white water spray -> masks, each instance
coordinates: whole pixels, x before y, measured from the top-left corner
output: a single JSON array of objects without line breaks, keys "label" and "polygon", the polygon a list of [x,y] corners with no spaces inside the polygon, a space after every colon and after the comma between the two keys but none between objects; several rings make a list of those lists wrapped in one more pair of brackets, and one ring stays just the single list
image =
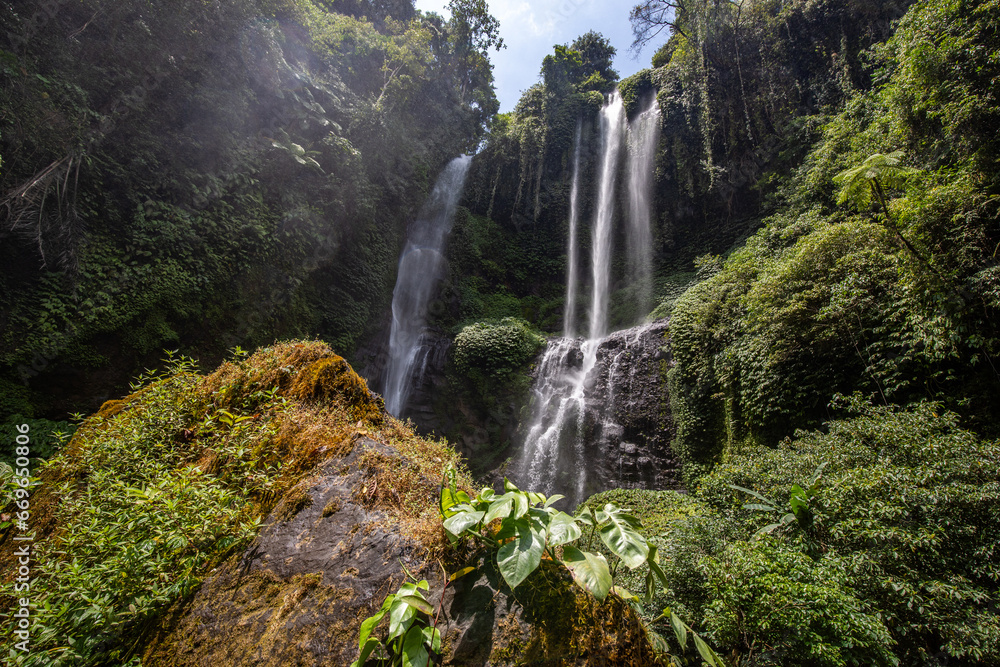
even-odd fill
[{"label": "white water spray", "polygon": [[654,159],[660,130],[660,117],[656,98],[653,97],[648,107],[630,124],[628,134],[629,157],[628,182],[629,203],[628,248],[629,281],[635,291],[638,321],[648,314],[652,307],[652,199]]},{"label": "white water spray", "polygon": [[400,258],[392,305],[392,322],[389,347],[390,357],[387,370],[384,396],[387,410],[391,415],[399,416],[413,387],[413,373],[426,321],[428,306],[445,267],[444,246],[452,227],[454,216],[472,157],[461,156],[451,161],[438,179],[431,194],[408,233],[408,241]]},{"label": "white water spray", "polygon": [[590,315],[589,340],[594,341],[606,336],[608,325],[607,319],[610,282],[610,267],[612,251],[612,224],[614,212],[615,194],[619,158],[625,132],[625,118],[623,101],[617,91],[611,95],[610,101],[601,111],[602,152],[597,205],[592,233],[592,284],[593,288]]},{"label": "white water spray", "polygon": [[577,259],[577,229],[579,214],[579,184],[582,120],[577,120],[574,149],[573,172],[570,199],[569,230],[567,251],[568,261],[566,299],[564,313],[563,335],[568,338],[572,338],[576,336],[575,325],[578,274]]}]

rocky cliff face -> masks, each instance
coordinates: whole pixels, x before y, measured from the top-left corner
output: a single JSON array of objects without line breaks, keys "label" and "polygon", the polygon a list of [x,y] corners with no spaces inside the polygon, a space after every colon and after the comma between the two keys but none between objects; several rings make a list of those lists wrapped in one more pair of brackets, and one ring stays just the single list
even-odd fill
[{"label": "rocky cliff face", "polygon": [[522,487],[537,489],[547,494],[562,493],[573,506],[593,494],[613,488],[672,488],[678,486],[676,463],[669,447],[674,432],[665,378],[671,360],[665,346],[666,319],[648,324],[617,332],[597,341],[561,338],[551,339],[538,364],[533,383],[530,411],[519,427],[520,451],[514,455],[513,476]]},{"label": "rocky cliff face", "polygon": [[665,338],[668,327],[668,320],[660,320],[653,323],[613,333],[603,340],[598,349],[592,398],[588,406],[587,421],[590,432],[591,449],[603,490],[617,487],[660,489],[678,487],[678,466],[669,447],[675,431],[666,384],[666,373],[671,361]]},{"label": "rocky cliff face", "polygon": [[[489,554],[472,555],[476,570],[447,588],[443,573],[424,543],[393,528],[386,513],[378,508],[379,489],[371,471],[372,458],[408,465],[395,451],[370,438],[358,437],[351,454],[317,467],[313,476],[299,484],[273,512],[261,534],[246,551],[213,574],[189,604],[178,614],[171,631],[163,634],[146,652],[144,665],[349,665],[357,656],[357,634],[360,621],[378,611],[383,599],[411,575],[431,581],[430,603],[441,608],[439,628],[444,636],[444,664],[477,666],[525,664],[529,655],[544,660],[571,660],[574,665],[643,665],[653,659],[640,624],[625,603],[612,599],[597,608],[558,570],[538,574],[518,589],[518,596],[504,586]],[[562,585],[553,588],[542,578],[561,580]],[[416,482],[436,492],[427,479]]]}]

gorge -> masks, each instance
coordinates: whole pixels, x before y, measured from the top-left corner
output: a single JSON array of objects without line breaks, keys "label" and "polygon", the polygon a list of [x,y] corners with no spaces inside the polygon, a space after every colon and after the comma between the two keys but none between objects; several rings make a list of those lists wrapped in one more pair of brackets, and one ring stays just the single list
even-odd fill
[{"label": "gorge", "polygon": [[[450,0],[443,15],[406,0],[181,0],[170,2],[0,2],[0,654],[13,665],[474,665],[644,665],[982,667],[1000,662],[1000,370],[1000,102],[1000,4],[994,0],[762,0],[568,4],[564,22],[628,17],[645,70],[621,78],[610,38],[590,29],[523,66],[538,76],[507,111],[496,98],[502,23],[521,15],[494,2]],[[525,35],[548,24],[516,24]]]}]

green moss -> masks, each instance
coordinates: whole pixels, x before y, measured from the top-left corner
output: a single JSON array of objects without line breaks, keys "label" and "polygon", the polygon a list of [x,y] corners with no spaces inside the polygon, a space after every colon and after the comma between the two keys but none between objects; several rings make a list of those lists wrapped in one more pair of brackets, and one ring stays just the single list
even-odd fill
[{"label": "green moss", "polygon": [[289,389],[289,395],[302,399],[308,398],[323,399],[339,397],[345,401],[352,418],[376,425],[382,422],[384,411],[384,406],[381,398],[374,395],[368,390],[366,381],[354,372],[344,359],[337,356],[316,361],[299,372]]},{"label": "green moss", "polygon": [[[348,454],[360,432],[413,459],[398,480],[382,480],[382,493],[393,502],[402,496],[405,507],[386,507],[391,516],[403,512],[404,528],[435,516],[434,485],[449,464],[459,470],[462,485],[470,483],[447,443],[421,440],[408,428],[383,415],[380,405],[348,364],[322,343],[292,341],[263,349],[249,357],[226,363],[208,378],[196,375],[191,360],[179,359],[169,373],[143,378],[141,387],[121,401],[110,401],[78,428],[70,444],[41,471],[42,484],[31,499],[39,566],[31,588],[36,600],[68,611],[39,622],[36,648],[22,664],[37,665],[96,656],[127,662],[150,638],[147,632],[161,623],[170,626],[172,610],[191,595],[214,568],[241,551],[256,536],[261,520],[277,502],[277,519],[291,519],[313,500],[298,482],[326,458]],[[319,587],[315,577],[294,583],[293,597],[320,588],[322,595],[340,599],[354,594],[348,588]],[[0,539],[0,568],[9,572],[16,564],[10,533]],[[443,544],[440,524],[416,536],[427,548]],[[8,632],[0,638],[0,651],[7,652],[15,638]]]},{"label": "green moss", "polygon": [[643,97],[650,93],[654,92],[653,82],[651,77],[652,71],[648,69],[644,69],[633,75],[621,80],[618,84],[618,91],[622,98],[625,108],[625,112],[630,117],[638,111],[640,103]]},{"label": "green moss", "polygon": [[519,620],[513,614],[498,624],[500,629],[487,664],[513,665],[572,660],[574,664],[591,665],[615,664],[624,667],[645,667],[659,664],[647,638],[644,627],[632,608],[614,595],[599,603],[575,585],[562,566],[550,561],[545,562],[512,593],[523,606]]}]

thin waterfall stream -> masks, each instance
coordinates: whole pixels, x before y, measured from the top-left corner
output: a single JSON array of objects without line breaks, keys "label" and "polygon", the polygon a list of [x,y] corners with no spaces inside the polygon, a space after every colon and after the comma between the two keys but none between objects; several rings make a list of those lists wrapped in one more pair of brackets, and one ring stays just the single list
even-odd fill
[{"label": "thin waterfall stream", "polygon": [[408,231],[407,243],[400,258],[392,303],[392,319],[384,396],[387,412],[398,417],[404,409],[413,386],[429,304],[445,267],[444,248],[462,192],[472,157],[464,155],[452,160],[439,177],[427,201]]},{"label": "thin waterfall stream", "polygon": [[577,228],[579,220],[579,190],[582,119],[578,119],[575,132],[573,172],[571,189],[567,254],[567,279],[563,327],[563,336],[570,338],[575,337],[576,308],[577,290],[577,275],[578,271],[577,262]]},{"label": "thin waterfall stream", "polygon": [[629,282],[634,288],[638,320],[646,316],[652,308],[652,278],[653,256],[652,220],[653,206],[652,198],[654,163],[660,128],[659,109],[655,97],[651,97],[649,104],[628,127],[629,163],[627,184],[629,199],[629,222],[627,230],[629,269]]},{"label": "thin waterfall stream", "polygon": [[[515,464],[514,476],[520,483],[547,494],[559,491],[574,504],[582,499],[587,485],[588,467],[585,461],[582,429],[586,410],[586,385],[597,360],[597,350],[601,339],[606,334],[613,235],[612,231],[619,160],[626,130],[624,103],[616,91],[600,113],[601,159],[598,181],[598,196],[591,236],[591,270],[592,286],[588,339],[584,341],[568,337],[550,341],[539,367],[538,380],[533,390],[533,413],[519,460]],[[579,177],[578,164],[574,164],[574,181]]]}]

